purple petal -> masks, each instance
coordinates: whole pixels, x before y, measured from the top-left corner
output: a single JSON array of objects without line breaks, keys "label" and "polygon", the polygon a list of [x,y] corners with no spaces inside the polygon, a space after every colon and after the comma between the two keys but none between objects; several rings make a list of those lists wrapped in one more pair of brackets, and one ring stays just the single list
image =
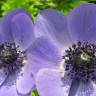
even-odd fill
[{"label": "purple petal", "polygon": [[[19,95],[16,88],[16,79],[18,78],[17,75],[18,74],[9,74],[6,79],[3,83],[1,87],[0,85],[0,96],[29,96],[28,94],[24,95],[26,94],[21,94]],[[0,73],[1,75],[1,71]]]},{"label": "purple petal", "polygon": [[28,55],[29,57],[32,62],[32,65],[31,65],[33,73],[36,73],[39,69],[44,68],[51,67],[49,68],[54,68],[58,66],[59,66],[62,56],[61,57],[61,52],[60,51],[54,43],[55,42],[52,42],[48,39],[44,37],[41,37],[37,39],[36,40],[28,50],[27,49]]},{"label": "purple petal", "polygon": [[51,9],[46,9],[44,10],[40,13],[38,15],[35,23],[35,27],[34,30],[37,37],[39,36],[43,36],[41,35],[49,37],[50,39],[54,39],[56,41],[61,45],[64,46],[70,44],[71,41],[70,38],[67,28],[67,21],[66,16],[65,16],[61,13],[55,10]]},{"label": "purple petal", "polygon": [[32,43],[34,39],[33,28],[33,24],[31,19],[28,15],[24,13],[22,13],[15,15],[12,19],[12,28],[13,36],[14,40],[16,43],[17,44],[23,48],[23,49],[27,49]]},{"label": "purple petal", "polygon": [[[8,13],[7,15],[4,16],[4,18],[3,18],[3,24],[2,24],[2,34],[0,35],[0,37],[2,37],[2,40],[3,42],[12,41],[13,40],[13,37],[12,37],[12,32],[11,32],[11,20],[16,14],[19,14],[19,13],[26,13],[26,10],[22,8],[22,9],[16,9]],[[1,36],[2,35],[2,36]]]},{"label": "purple petal", "polygon": [[71,84],[68,96],[75,96],[77,93],[78,87],[79,89],[80,82],[81,81],[77,80],[78,79],[74,77]]},{"label": "purple petal", "polygon": [[24,48],[22,49],[26,48],[24,49],[28,48],[28,47],[33,40],[34,37],[33,32],[33,25],[32,20],[27,11],[28,10],[22,9],[16,9],[12,11],[5,16],[3,21],[2,28],[2,35],[1,33],[2,40],[3,42],[10,41],[15,41],[17,44],[22,45],[20,46]]},{"label": "purple petal", "polygon": [[[0,35],[2,31],[2,18],[0,18]],[[0,43],[2,41],[0,36]]]},{"label": "purple petal", "polygon": [[4,73],[4,69],[0,69],[0,88],[6,80],[8,76],[8,75]]},{"label": "purple petal", "polygon": [[44,60],[56,63],[61,60],[61,53],[59,49],[55,44],[55,43],[45,37],[39,37],[41,38],[37,38],[35,41],[30,47],[27,52],[28,52],[35,57],[37,57]]},{"label": "purple petal", "polygon": [[6,86],[2,86],[0,89],[0,96],[18,96],[16,89],[16,87],[17,86],[13,85],[8,87]]},{"label": "purple petal", "polygon": [[93,85],[92,92],[91,91],[92,95],[90,96],[95,96],[96,94],[96,83],[92,82],[91,81],[92,87]]},{"label": "purple petal", "polygon": [[[79,90],[78,88],[77,95],[75,96],[94,96],[92,95],[93,91],[95,91],[96,91],[96,90],[94,90],[92,83],[91,82],[85,83],[80,82],[82,83],[79,85]],[[95,95],[96,95],[96,94],[95,93]]]},{"label": "purple petal", "polygon": [[83,4],[79,6],[71,11],[68,18],[68,23],[70,35],[73,37],[71,38],[77,40],[81,41],[79,40],[83,41],[87,41],[92,42],[92,43],[96,41],[96,5],[94,4]]},{"label": "purple petal", "polygon": [[[32,74],[31,71],[32,70],[30,66],[30,65],[33,63],[28,61],[28,64],[26,64],[22,73],[24,74],[20,76],[17,80],[16,84],[17,92],[20,94],[24,95],[25,96],[25,95],[30,93],[31,89],[34,88],[35,84],[34,82],[35,82]],[[28,94],[28,96],[29,96],[29,95]]]},{"label": "purple petal", "polygon": [[61,80],[61,75],[57,70],[51,69],[41,69],[38,73],[37,75],[36,82],[37,89],[40,95],[41,96],[68,96],[68,92],[69,86],[63,86],[63,82]]}]

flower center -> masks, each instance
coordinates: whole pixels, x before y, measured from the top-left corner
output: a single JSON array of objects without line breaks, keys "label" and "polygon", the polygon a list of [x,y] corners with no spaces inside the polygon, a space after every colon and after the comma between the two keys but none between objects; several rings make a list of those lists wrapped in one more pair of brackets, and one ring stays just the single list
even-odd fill
[{"label": "flower center", "polygon": [[81,61],[83,61],[88,62],[86,61],[90,62],[90,57],[92,57],[87,54],[88,53],[83,52],[80,56]]},{"label": "flower center", "polygon": [[96,55],[95,57],[96,51],[96,45],[88,43],[89,42],[78,42],[77,44],[73,44],[72,47],[67,50],[66,51],[65,56],[62,57],[64,57],[66,66],[65,69],[68,73],[69,76],[71,76],[71,78],[74,78],[74,76],[78,79],[82,81],[88,81],[90,79],[94,80],[95,79],[96,79],[95,73],[96,67]]},{"label": "flower center", "polygon": [[3,59],[7,62],[12,60],[13,58],[12,57],[12,53],[9,51],[4,51],[2,55]]},{"label": "flower center", "polygon": [[2,69],[4,69],[4,73],[6,74],[10,74],[11,73],[12,74],[18,72],[20,72],[21,68],[22,66],[23,68],[24,62],[23,62],[25,58],[25,54],[22,50],[21,52],[18,48],[20,47],[16,47],[15,44],[16,43],[12,43],[8,42],[9,43],[4,43],[0,44],[0,69],[4,68]]},{"label": "flower center", "polygon": [[86,67],[90,64],[91,64],[92,59],[90,55],[89,56],[86,52],[82,52],[82,53],[78,55],[75,57],[75,61],[77,65],[77,66],[82,67]]}]

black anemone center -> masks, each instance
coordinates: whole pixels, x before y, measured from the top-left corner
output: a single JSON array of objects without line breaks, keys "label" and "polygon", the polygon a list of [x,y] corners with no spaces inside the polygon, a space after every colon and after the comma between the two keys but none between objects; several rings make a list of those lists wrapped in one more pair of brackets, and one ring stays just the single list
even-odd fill
[{"label": "black anemone center", "polygon": [[73,44],[72,47],[67,50],[66,51],[65,55],[64,57],[66,66],[65,69],[70,77],[73,78],[74,78],[74,76],[78,79],[82,81],[89,81],[90,79],[95,80],[96,80],[96,55],[95,57],[96,53],[96,45],[88,43],[89,42],[78,42],[77,44]]},{"label": "black anemone center", "polygon": [[23,63],[25,56],[25,54],[22,50],[21,52],[18,48],[20,47],[16,47],[15,44],[16,43],[4,43],[0,44],[0,69],[2,69],[3,67],[5,74],[7,74],[11,73],[12,74],[13,73],[20,72],[21,68],[22,66],[23,68],[24,63]]},{"label": "black anemone center", "polygon": [[87,67],[91,64],[92,60],[92,59],[91,55],[89,55],[85,52],[81,52],[81,53],[77,55],[74,57],[75,63],[76,63],[78,67]]}]

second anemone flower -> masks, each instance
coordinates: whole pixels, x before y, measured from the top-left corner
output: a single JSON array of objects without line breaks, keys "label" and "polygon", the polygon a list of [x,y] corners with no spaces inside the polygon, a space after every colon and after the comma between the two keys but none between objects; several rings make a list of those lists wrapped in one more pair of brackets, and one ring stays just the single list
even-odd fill
[{"label": "second anemone flower", "polygon": [[34,81],[32,73],[31,75],[31,71],[30,67],[32,64],[28,57],[28,52],[26,51],[31,45],[34,40],[33,28],[33,24],[31,16],[28,13],[25,9],[17,9],[12,11],[5,16],[4,17],[2,21],[1,19],[0,26],[0,96],[29,96],[29,94],[32,88],[34,88]]},{"label": "second anemone flower", "polygon": [[[35,75],[37,88],[40,95],[41,96],[95,96],[96,94],[96,44],[96,5],[94,4],[82,4],[76,8],[71,11],[68,15],[69,16],[65,16],[61,13],[54,10],[49,9],[45,10],[38,15],[37,20],[35,23],[34,29],[35,35],[39,38],[34,42],[32,46],[32,47],[28,49],[31,50],[33,56],[32,61],[33,63],[31,67],[32,67],[33,74],[34,74],[38,73],[36,77]],[[43,67],[47,65],[47,69]],[[40,36],[42,36],[42,37],[38,37]]]}]

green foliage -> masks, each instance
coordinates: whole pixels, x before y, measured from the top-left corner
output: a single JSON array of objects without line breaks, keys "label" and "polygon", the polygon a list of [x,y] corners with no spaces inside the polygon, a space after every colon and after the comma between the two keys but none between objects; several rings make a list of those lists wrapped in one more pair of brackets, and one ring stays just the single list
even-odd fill
[{"label": "green foliage", "polygon": [[89,3],[93,3],[96,4],[96,0],[91,1],[91,0],[89,2]]},{"label": "green foliage", "polygon": [[36,91],[38,90],[34,90],[32,91],[30,96],[39,96],[38,92]]},{"label": "green foliage", "polygon": [[3,4],[5,1],[6,0],[1,0],[0,3],[0,18],[2,15],[3,10],[1,8]]},{"label": "green foliage", "polygon": [[52,8],[60,10],[60,11],[65,13],[66,15],[69,11],[69,10],[75,7],[81,3],[83,2],[79,0],[7,0],[5,3],[4,1],[1,8],[2,12],[2,15],[4,15],[8,12],[16,8],[22,8],[20,7],[26,8],[28,8],[26,9],[30,12],[28,13],[31,13],[33,18],[37,16],[35,15],[39,14],[37,13],[44,9],[48,8]]}]

